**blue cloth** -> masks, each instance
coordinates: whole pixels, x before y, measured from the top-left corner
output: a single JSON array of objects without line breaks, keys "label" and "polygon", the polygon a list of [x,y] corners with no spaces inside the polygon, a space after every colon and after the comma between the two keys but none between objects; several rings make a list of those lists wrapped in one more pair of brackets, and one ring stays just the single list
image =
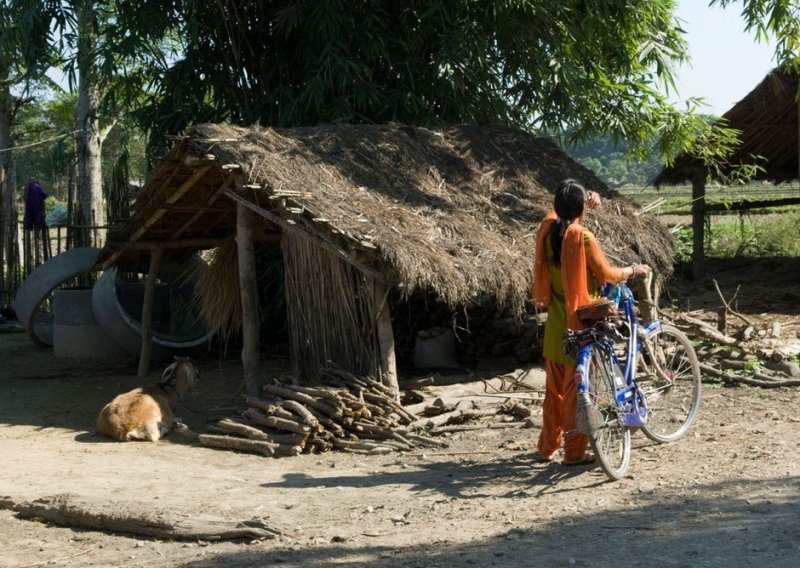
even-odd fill
[{"label": "blue cloth", "polygon": [[25,207],[23,225],[25,229],[31,229],[35,227],[45,227],[45,201],[47,194],[39,183],[32,179],[27,185],[25,197]]}]

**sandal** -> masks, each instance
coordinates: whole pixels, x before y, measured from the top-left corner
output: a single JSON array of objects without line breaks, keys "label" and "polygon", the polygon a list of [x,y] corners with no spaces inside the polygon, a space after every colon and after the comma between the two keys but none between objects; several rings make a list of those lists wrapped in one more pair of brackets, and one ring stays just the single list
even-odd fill
[{"label": "sandal", "polygon": [[545,456],[537,451],[533,455],[533,459],[538,463],[549,463],[553,462],[557,452],[555,452],[549,456]]},{"label": "sandal", "polygon": [[587,451],[582,457],[577,460],[562,460],[561,464],[565,466],[575,466],[586,465],[591,464],[595,462],[595,455]]}]

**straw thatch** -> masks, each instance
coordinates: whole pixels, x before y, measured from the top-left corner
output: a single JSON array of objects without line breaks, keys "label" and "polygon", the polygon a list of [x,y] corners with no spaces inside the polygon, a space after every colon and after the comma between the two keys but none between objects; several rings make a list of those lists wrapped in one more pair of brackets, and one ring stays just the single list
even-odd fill
[{"label": "straw thatch", "polygon": [[[792,72],[776,69],[768,74],[755,89],[723,115],[721,123],[740,131],[741,144],[728,159],[729,166],[721,168],[719,173],[723,177],[730,176],[731,168],[742,164],[757,164],[765,169],[755,175],[755,179],[771,181],[777,183],[798,179],[800,175],[798,141],[800,130],[798,123],[798,75]],[[653,180],[654,185],[668,185],[681,184],[691,180],[696,171],[706,173],[702,162],[688,154],[682,154],[675,159],[672,165],[663,169]]]},{"label": "straw thatch", "polygon": [[672,240],[668,231],[651,215],[638,216],[635,204],[613,193],[590,171],[573,161],[551,141],[508,127],[449,126],[431,130],[392,124],[376,126],[332,126],[286,129],[244,128],[225,125],[200,125],[189,130],[157,167],[138,198],[130,224],[113,233],[100,262],[136,263],[141,253],[120,246],[126,242],[229,237],[235,230],[235,206],[225,195],[214,201],[229,173],[242,172],[238,194],[276,216],[264,223],[265,231],[296,230],[362,267],[383,275],[386,281],[407,293],[420,288],[432,291],[453,306],[464,303],[480,293],[489,293],[518,312],[523,309],[529,294],[534,232],[552,204],[552,192],[562,178],[573,177],[606,197],[604,209],[591,215],[588,225],[597,234],[614,263],[649,262],[664,277],[672,268]]}]

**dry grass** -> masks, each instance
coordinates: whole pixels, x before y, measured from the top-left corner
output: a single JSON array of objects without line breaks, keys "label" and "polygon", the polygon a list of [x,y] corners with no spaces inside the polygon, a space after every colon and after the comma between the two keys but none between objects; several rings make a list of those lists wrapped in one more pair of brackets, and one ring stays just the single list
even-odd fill
[{"label": "dry grass", "polygon": [[294,369],[298,377],[317,378],[322,367],[331,361],[358,374],[377,376],[377,349],[375,333],[373,290],[373,279],[366,276],[331,253],[306,240],[286,233],[282,240],[286,274],[286,301],[291,337]]},{"label": "dry grass", "polygon": [[198,302],[209,329],[217,333],[225,340],[240,330],[242,316],[239,289],[238,260],[236,241],[232,237],[219,247],[207,253],[208,269],[202,272],[195,287],[195,297]]},{"label": "dry grass", "polygon": [[333,126],[276,130],[203,124],[190,130],[177,153],[201,155],[213,153],[219,162],[240,164],[251,183],[261,186],[255,196],[263,206],[327,233],[344,248],[369,257],[409,295],[415,289],[432,290],[452,306],[463,304],[480,293],[492,293],[502,303],[522,312],[528,298],[535,228],[552,205],[552,190],[564,177],[573,177],[606,196],[606,205],[587,222],[616,263],[645,262],[655,267],[657,275],[665,278],[671,273],[673,244],[670,233],[650,215],[636,216],[637,205],[607,189],[590,171],[573,161],[550,141],[534,137],[520,130],[503,127],[454,126],[433,130],[391,124],[378,126]]}]

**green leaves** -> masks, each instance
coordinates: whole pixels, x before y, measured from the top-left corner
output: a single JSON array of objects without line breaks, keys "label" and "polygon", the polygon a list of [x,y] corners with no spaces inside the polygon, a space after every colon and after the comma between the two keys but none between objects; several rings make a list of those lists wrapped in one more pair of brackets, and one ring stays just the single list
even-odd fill
[{"label": "green leaves", "polygon": [[779,65],[785,65],[800,66],[800,4],[795,0],[711,0],[710,5],[716,5],[726,8],[735,5],[741,5],[741,13],[747,30],[754,32],[758,40],[763,41],[773,38],[776,43],[776,59]]}]

